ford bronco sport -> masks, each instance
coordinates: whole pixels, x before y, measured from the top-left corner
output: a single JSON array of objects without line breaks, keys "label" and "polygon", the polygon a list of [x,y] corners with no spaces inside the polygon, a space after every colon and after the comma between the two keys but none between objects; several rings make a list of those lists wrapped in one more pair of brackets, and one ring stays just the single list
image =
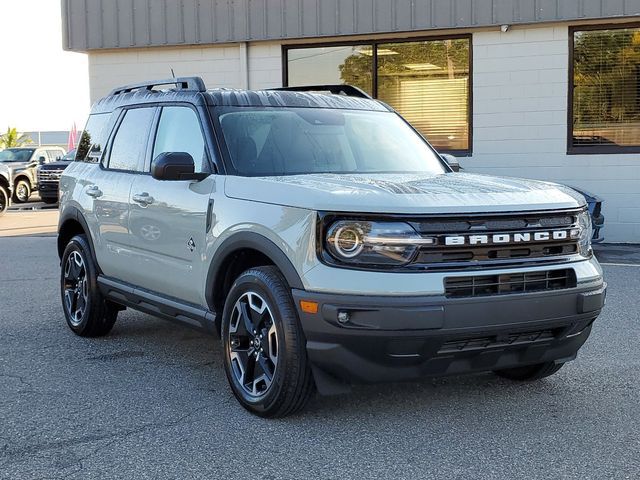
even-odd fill
[{"label": "ford bronco sport", "polygon": [[590,246],[591,226],[584,198],[568,188],[544,182],[453,172],[443,158],[405,121],[389,107],[351,86],[328,86],[257,91],[207,90],[200,78],[181,78],[120,87],[93,106],[75,161],[62,173],[58,250],[61,260],[61,297],[67,324],[79,336],[102,336],[110,331],[120,310],[131,308],[221,334],[225,370],[233,393],[245,408],[264,417],[284,416],[302,408],[315,389],[325,394],[346,391],[352,383],[411,380],[424,376],[490,371],[512,380],[534,380],[551,375],[576,357],[604,303],[605,283]]}]

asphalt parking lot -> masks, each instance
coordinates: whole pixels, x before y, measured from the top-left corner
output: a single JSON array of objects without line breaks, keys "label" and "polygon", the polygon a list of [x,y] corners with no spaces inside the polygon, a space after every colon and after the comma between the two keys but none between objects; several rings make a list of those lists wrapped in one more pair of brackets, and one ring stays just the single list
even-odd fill
[{"label": "asphalt parking lot", "polygon": [[640,478],[640,357],[639,352],[640,266],[625,266],[614,258],[604,267],[609,285],[608,304],[578,358],[551,378],[532,384],[516,384],[488,375],[431,379],[418,383],[358,387],[348,396],[314,398],[305,412],[283,420],[261,420],[244,411],[233,398],[222,369],[219,340],[133,311],[122,312],[112,334],[102,339],[76,338],[64,324],[58,293],[58,265],[54,236],[0,238],[0,479],[55,478],[219,478],[294,479],[317,478],[546,478]]}]

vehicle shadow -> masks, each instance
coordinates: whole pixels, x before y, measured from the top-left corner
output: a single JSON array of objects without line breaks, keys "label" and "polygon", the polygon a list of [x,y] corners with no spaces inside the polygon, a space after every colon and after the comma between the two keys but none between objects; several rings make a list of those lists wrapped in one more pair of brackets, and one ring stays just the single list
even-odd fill
[{"label": "vehicle shadow", "polygon": [[[542,396],[553,397],[563,390],[562,371],[553,377],[534,383],[513,383],[489,373],[471,375],[427,378],[417,381],[387,384],[355,385],[350,393],[336,396],[325,396],[315,395],[304,411],[285,420],[302,423],[324,421],[330,416],[331,422],[373,415],[388,419],[404,417],[408,415],[457,415],[462,410],[470,410],[487,415],[517,415],[525,403],[531,407]],[[170,366],[180,370],[184,382],[195,390],[209,392],[211,403],[228,403],[233,399],[225,374],[222,359],[221,343],[218,337],[208,335],[137,312],[125,311],[111,334],[98,342],[100,346],[92,351],[91,361],[116,361],[134,359],[144,364],[146,368],[154,369]],[[240,406],[236,405],[237,412],[248,415]]]}]

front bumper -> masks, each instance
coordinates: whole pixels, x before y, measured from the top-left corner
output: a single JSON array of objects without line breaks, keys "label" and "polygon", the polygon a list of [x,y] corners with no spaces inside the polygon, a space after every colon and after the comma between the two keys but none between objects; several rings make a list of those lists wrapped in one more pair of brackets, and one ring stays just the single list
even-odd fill
[{"label": "front bumper", "polygon": [[53,197],[58,198],[58,183],[47,183],[43,182],[38,185],[39,196],[43,197],[43,196],[48,198]]},{"label": "front bumper", "polygon": [[[342,295],[293,290],[293,294],[307,341],[307,352],[312,365],[317,386],[321,393],[337,393],[348,388],[348,384],[411,380],[425,376],[444,375],[495,370],[552,361],[565,362],[573,359],[589,336],[591,325],[605,304],[606,284],[600,279],[572,289],[454,299],[441,296],[425,296],[417,297]],[[318,314],[308,314],[300,309],[301,299],[319,303]]]}]

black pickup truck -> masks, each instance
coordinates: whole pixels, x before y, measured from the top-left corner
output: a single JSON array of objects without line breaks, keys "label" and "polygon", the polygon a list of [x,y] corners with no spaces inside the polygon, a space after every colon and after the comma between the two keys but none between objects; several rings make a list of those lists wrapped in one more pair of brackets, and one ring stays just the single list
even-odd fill
[{"label": "black pickup truck", "polygon": [[68,165],[74,160],[76,151],[75,148],[63,156],[60,160],[42,165],[38,169],[38,186],[39,194],[43,202],[49,204],[54,204],[58,202],[58,189],[60,177]]}]

